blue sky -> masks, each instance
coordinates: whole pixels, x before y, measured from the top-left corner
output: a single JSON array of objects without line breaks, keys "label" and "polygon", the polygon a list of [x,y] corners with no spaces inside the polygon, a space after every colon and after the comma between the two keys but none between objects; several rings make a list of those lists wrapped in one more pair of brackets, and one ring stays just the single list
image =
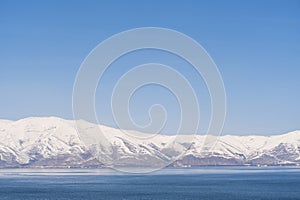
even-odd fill
[{"label": "blue sky", "polygon": [[[79,66],[90,51],[99,43],[113,34],[133,28],[152,26],[170,28],[185,33],[200,43],[209,53],[219,68],[225,84],[227,96],[227,117],[223,133],[232,134],[272,134],[300,129],[300,1],[280,1],[145,1],[0,1],[0,10],[0,118],[13,120],[31,116],[56,116],[72,119],[72,94],[73,84]],[[114,81],[108,77],[121,75],[120,66],[130,67],[131,64],[140,64],[147,61],[158,61],[172,65],[186,75],[193,85],[199,87],[198,96],[202,99],[203,123],[209,122],[209,101],[206,90],[195,77],[192,70],[186,70],[184,63],[161,52],[153,51],[144,51],[120,60],[107,76],[103,89],[109,91]],[[136,99],[131,108],[135,119],[143,123],[148,120],[145,112],[150,104],[160,100],[166,104],[171,116],[167,131],[171,132],[177,124],[177,107],[173,97],[159,88],[149,87],[136,94]],[[101,87],[97,93],[97,110],[103,124],[112,125],[111,116],[105,100],[101,100]]]}]

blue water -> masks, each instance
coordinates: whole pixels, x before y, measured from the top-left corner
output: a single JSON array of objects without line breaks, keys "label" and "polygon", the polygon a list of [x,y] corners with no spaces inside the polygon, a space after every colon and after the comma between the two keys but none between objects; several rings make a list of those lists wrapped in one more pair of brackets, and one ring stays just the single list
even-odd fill
[{"label": "blue water", "polygon": [[0,170],[0,199],[23,200],[47,200],[88,199],[95,200],[100,199],[111,200],[128,199],[135,200],[166,199],[170,200],[199,199],[241,200],[266,199],[279,200],[300,199],[300,168],[245,168],[203,168],[181,169],[169,169],[153,173],[141,175],[137,174],[123,174],[104,169],[86,170]]}]

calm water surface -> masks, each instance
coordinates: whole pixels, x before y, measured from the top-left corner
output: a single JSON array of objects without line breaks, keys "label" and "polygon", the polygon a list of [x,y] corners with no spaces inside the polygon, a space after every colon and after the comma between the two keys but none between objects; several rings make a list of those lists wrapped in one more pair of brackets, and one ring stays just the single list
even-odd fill
[{"label": "calm water surface", "polygon": [[80,170],[60,170],[12,169],[0,169],[0,199],[23,200],[49,200],[88,199],[95,200],[99,199],[110,200],[128,199],[135,200],[165,199],[170,200],[199,199],[228,199],[232,200],[273,199],[283,200],[294,199],[300,199],[300,168],[252,168],[248,167],[238,168],[199,168],[177,169],[168,169],[149,174],[122,174],[108,169]]}]

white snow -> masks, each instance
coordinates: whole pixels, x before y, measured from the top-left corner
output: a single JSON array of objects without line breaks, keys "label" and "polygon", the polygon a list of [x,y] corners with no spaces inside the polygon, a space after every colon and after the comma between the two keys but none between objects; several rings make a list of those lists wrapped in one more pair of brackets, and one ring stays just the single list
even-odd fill
[{"label": "white snow", "polygon": [[[193,155],[196,157],[206,157],[209,150],[210,155],[217,155],[225,158],[246,159],[253,159],[261,157],[263,155],[274,155],[277,147],[277,151],[283,151],[278,148],[282,145],[287,152],[296,157],[294,161],[300,161],[300,131],[296,131],[280,135],[268,136],[242,136],[228,135],[216,137],[215,140],[206,140],[206,136],[200,135],[195,137],[190,135],[171,136],[161,135],[153,135],[132,131],[125,131],[101,125],[94,124],[83,121],[77,121],[83,134],[78,135],[75,121],[62,119],[55,117],[32,117],[16,121],[0,120],[0,161],[4,161],[15,160],[17,163],[24,164],[28,163],[39,156],[43,158],[52,158],[61,155],[80,155],[97,145],[96,153],[101,155],[102,162],[112,160],[112,157],[125,158],[133,158],[147,156],[160,160],[168,159],[179,155],[183,152],[187,155]],[[102,132],[104,137],[99,137],[99,127]],[[282,163],[289,163],[290,161],[282,159]]]}]

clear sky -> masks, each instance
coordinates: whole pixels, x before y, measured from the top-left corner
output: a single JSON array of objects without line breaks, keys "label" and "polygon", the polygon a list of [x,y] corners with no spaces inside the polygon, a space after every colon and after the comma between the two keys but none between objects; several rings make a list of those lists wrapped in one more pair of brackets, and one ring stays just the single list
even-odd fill
[{"label": "clear sky", "polygon": [[[113,34],[133,28],[151,26],[170,28],[185,33],[199,42],[209,53],[219,68],[225,84],[227,96],[227,117],[223,133],[230,134],[275,134],[300,129],[300,1],[277,1],[273,0],[267,1],[9,1],[1,0],[0,8],[0,118],[14,120],[30,116],[56,116],[72,120],[72,94],[73,84],[79,66],[90,51],[99,43]],[[136,53],[118,61],[114,70],[104,78],[103,90],[109,91],[113,83],[126,67],[154,60],[169,64],[182,71],[195,87],[199,84],[199,97],[205,96],[205,91],[195,78],[192,70],[184,68],[185,63],[162,52],[148,50]],[[177,107],[173,97],[160,89],[162,88],[148,87],[136,94],[136,100],[131,106],[134,118],[142,123],[147,121],[146,111],[149,105],[159,100],[167,104],[167,110],[171,112],[168,131],[172,131],[178,120],[175,116]],[[112,125],[108,101],[103,100],[97,95],[97,109],[103,124]],[[208,123],[209,99],[203,97],[203,121]],[[101,93],[101,86],[98,93]]]}]

